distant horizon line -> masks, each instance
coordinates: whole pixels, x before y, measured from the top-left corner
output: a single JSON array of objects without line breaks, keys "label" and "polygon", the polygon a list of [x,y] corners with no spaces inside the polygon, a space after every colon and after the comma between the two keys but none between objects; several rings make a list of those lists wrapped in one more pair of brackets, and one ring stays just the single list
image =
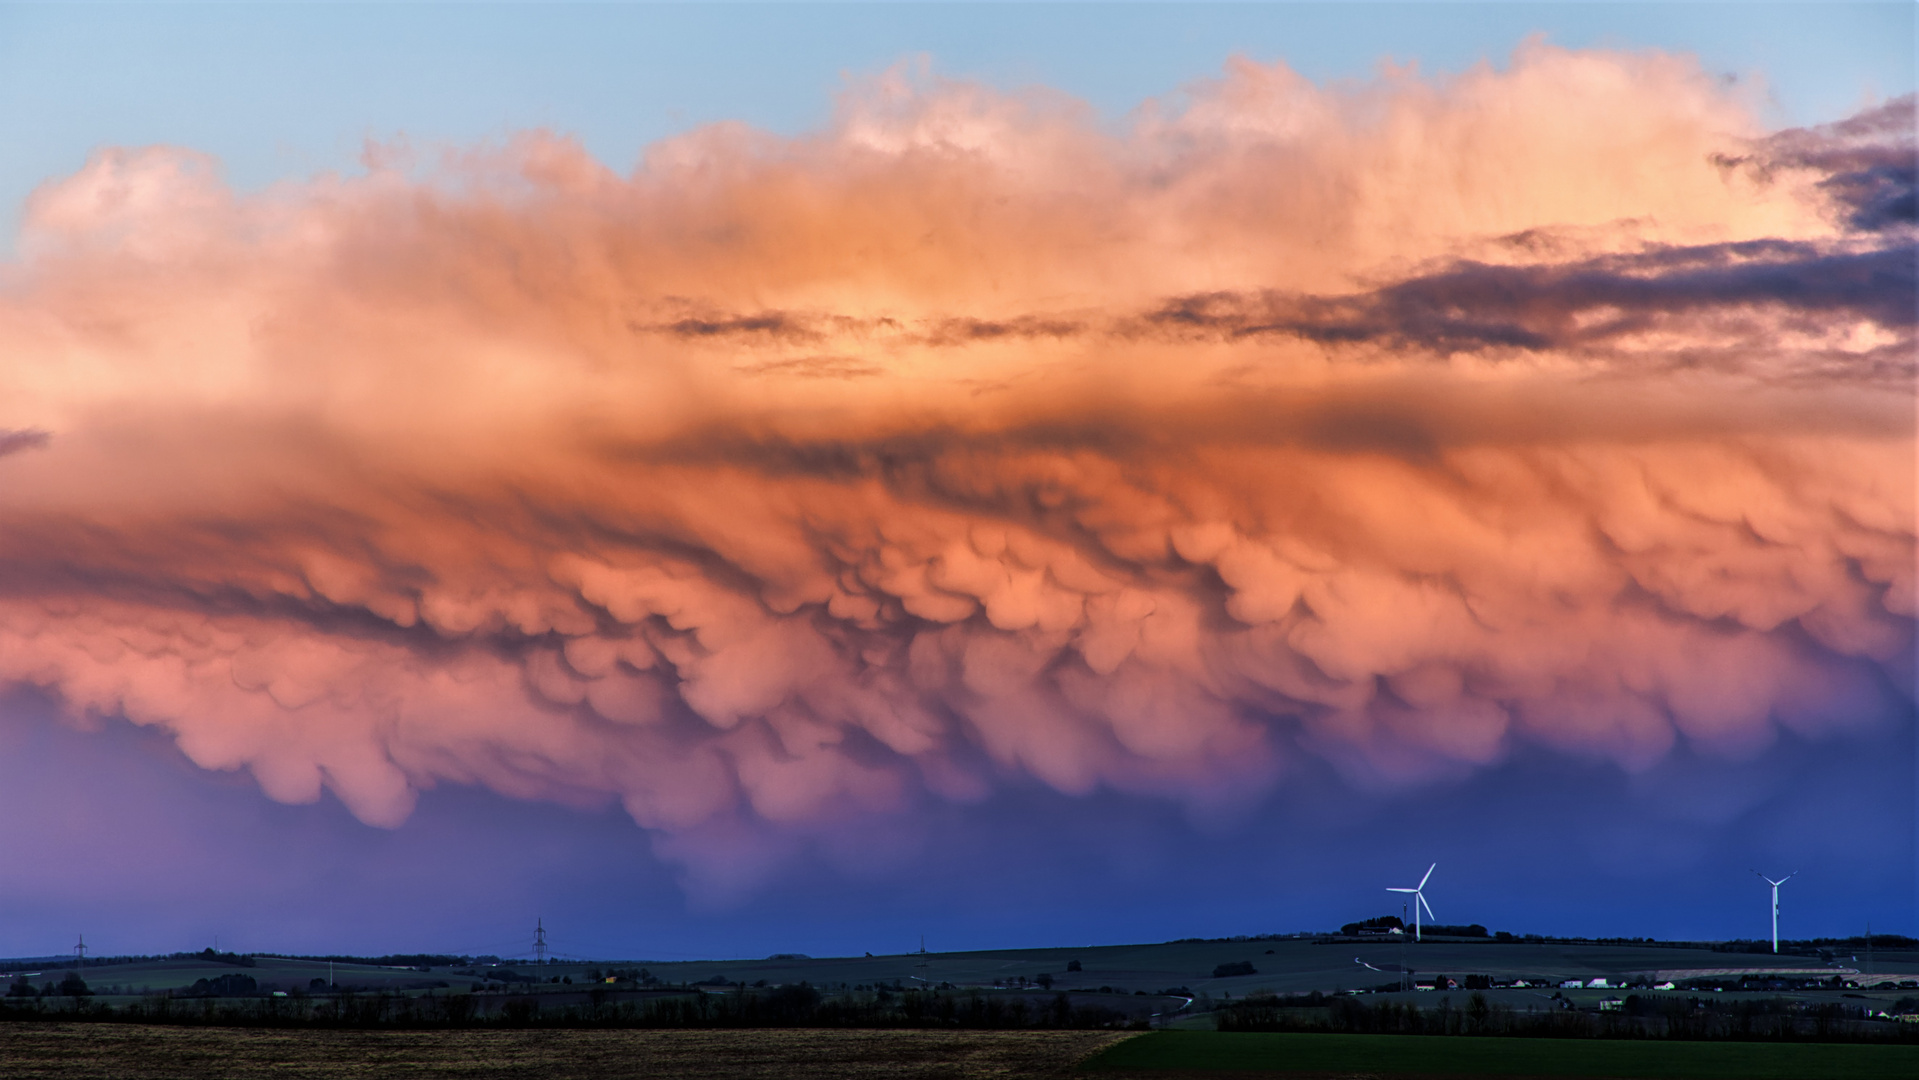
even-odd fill
[{"label": "distant horizon line", "polygon": [[[1349,935],[1334,931],[1302,931],[1287,933],[1186,938],[1101,944],[934,950],[818,956],[794,952],[775,953],[768,956],[720,956],[673,959],[611,956],[549,958],[542,966],[573,966],[600,963],[647,963],[663,965],[845,959],[926,956],[960,956],[993,953],[1132,948],[1172,945],[1345,938],[1357,943],[1386,939],[1391,935]],[[184,950],[162,953],[132,953],[91,956],[76,965],[71,953],[0,957],[0,967],[68,965],[77,968],[156,960],[232,957],[343,963],[388,967],[434,966],[425,961],[436,960],[462,964],[488,962],[539,965],[539,961],[519,954],[424,952],[373,954],[341,953],[306,954],[269,951],[220,951],[210,947],[196,951]],[[1613,936],[1603,937],[1490,932],[1484,936],[1436,934],[1452,943],[1520,944],[1537,943],[1608,945],[1647,945],[1659,947],[1770,946],[1770,938],[1676,939]],[[1882,932],[1844,937],[1780,938],[1781,949],[1884,942],[1919,947],[1919,938],[1899,933]],[[415,964],[394,963],[411,959]]]}]

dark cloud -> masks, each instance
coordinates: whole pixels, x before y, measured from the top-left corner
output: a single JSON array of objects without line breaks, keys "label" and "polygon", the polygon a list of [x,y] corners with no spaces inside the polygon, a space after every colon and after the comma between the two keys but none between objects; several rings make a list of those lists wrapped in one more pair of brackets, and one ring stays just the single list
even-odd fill
[{"label": "dark cloud", "polygon": [[[1139,319],[1135,326],[1238,338],[1283,334],[1328,344],[1374,343],[1441,354],[1495,350],[1605,350],[1629,335],[1654,330],[1689,331],[1724,342],[1743,320],[1766,332],[1784,322],[1808,330],[1867,321],[1908,338],[1915,324],[1915,248],[1907,243],[1858,253],[1810,243],[1760,241],[1654,250],[1557,264],[1509,266],[1467,261],[1350,297],[1217,293],[1178,298]],[[1877,353],[1862,353],[1856,374],[1876,374]],[[1698,351],[1679,348],[1665,359],[1693,357]],[[1777,307],[1781,312],[1761,317],[1754,308]]]},{"label": "dark cloud", "polygon": [[1765,140],[1749,155],[1719,156],[1714,159],[1723,169],[1744,168],[1769,181],[1785,168],[1815,169],[1830,175],[1818,185],[1845,211],[1846,224],[1855,231],[1876,233],[1904,229],[1919,223],[1919,112],[1914,95],[1908,94],[1839,122],[1811,128],[1788,129]]},{"label": "dark cloud", "polygon": [[1029,315],[1007,319],[950,318],[936,321],[922,338],[928,344],[937,346],[964,345],[984,341],[1041,338],[1065,339],[1079,335],[1087,329],[1082,321]]},{"label": "dark cloud", "polygon": [[727,338],[751,336],[813,340],[821,336],[818,331],[804,325],[796,317],[783,312],[763,312],[750,315],[723,315],[683,318],[662,326],[650,327],[635,325],[635,329],[669,333],[677,336],[695,338]]},{"label": "dark cloud", "polygon": [[0,457],[13,453],[45,447],[50,441],[49,433],[35,429],[13,430],[0,429]]}]

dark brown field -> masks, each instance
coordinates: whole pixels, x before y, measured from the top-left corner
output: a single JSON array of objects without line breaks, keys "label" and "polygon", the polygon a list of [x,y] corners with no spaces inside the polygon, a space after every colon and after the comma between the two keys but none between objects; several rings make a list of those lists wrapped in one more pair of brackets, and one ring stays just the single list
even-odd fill
[{"label": "dark brown field", "polygon": [[170,1027],[110,1024],[15,1023],[0,1025],[0,1075],[10,1080],[332,1080],[340,1078],[483,1078],[487,1080],[586,1080],[667,1077],[700,1080],[763,1078],[879,1080],[1065,1077],[1085,1057],[1127,1036],[1123,1033],[1070,1031],[966,1032],[797,1030],[373,1032]]}]

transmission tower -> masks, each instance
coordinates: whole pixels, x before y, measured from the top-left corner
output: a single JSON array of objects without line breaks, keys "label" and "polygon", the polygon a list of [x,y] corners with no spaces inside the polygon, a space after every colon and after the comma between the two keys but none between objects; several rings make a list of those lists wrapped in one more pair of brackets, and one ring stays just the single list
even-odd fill
[{"label": "transmission tower", "polygon": [[78,942],[74,949],[77,959],[76,967],[84,967],[85,955],[88,947],[84,944],[84,934],[78,936]]},{"label": "transmission tower", "polygon": [[536,919],[536,933],[534,945],[536,964],[543,965],[547,963],[548,947],[542,920]]}]

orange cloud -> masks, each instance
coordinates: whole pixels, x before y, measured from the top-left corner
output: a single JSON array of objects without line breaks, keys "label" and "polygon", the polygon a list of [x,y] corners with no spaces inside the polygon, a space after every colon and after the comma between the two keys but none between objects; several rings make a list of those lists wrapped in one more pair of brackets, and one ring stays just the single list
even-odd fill
[{"label": "orange cloud", "polygon": [[932,799],[974,800],[1022,774],[1073,794],[1106,787],[1224,813],[1280,783],[1292,755],[1325,755],[1363,785],[1397,785],[1493,764],[1523,741],[1645,766],[1679,743],[1744,754],[1788,730],[1812,737],[1910,715],[1915,598],[1911,229],[1862,156],[1899,128],[1766,134],[1739,101],[1680,58],[1529,48],[1506,71],[1327,88],[1248,62],[1107,132],[1071,103],[892,73],[850,94],[829,131],[790,141],[723,124],[661,144],[625,179],[545,134],[425,164],[369,155],[370,172],[233,195],[207,160],[176,149],[109,150],[34,196],[0,307],[0,680],[46,687],[74,710],[163,728],[202,767],[250,770],[275,800],[338,797],[365,822],[397,826],[422,790],[448,782],[589,807],[617,801],[680,858],[709,862],[684,838],[825,830]]}]

